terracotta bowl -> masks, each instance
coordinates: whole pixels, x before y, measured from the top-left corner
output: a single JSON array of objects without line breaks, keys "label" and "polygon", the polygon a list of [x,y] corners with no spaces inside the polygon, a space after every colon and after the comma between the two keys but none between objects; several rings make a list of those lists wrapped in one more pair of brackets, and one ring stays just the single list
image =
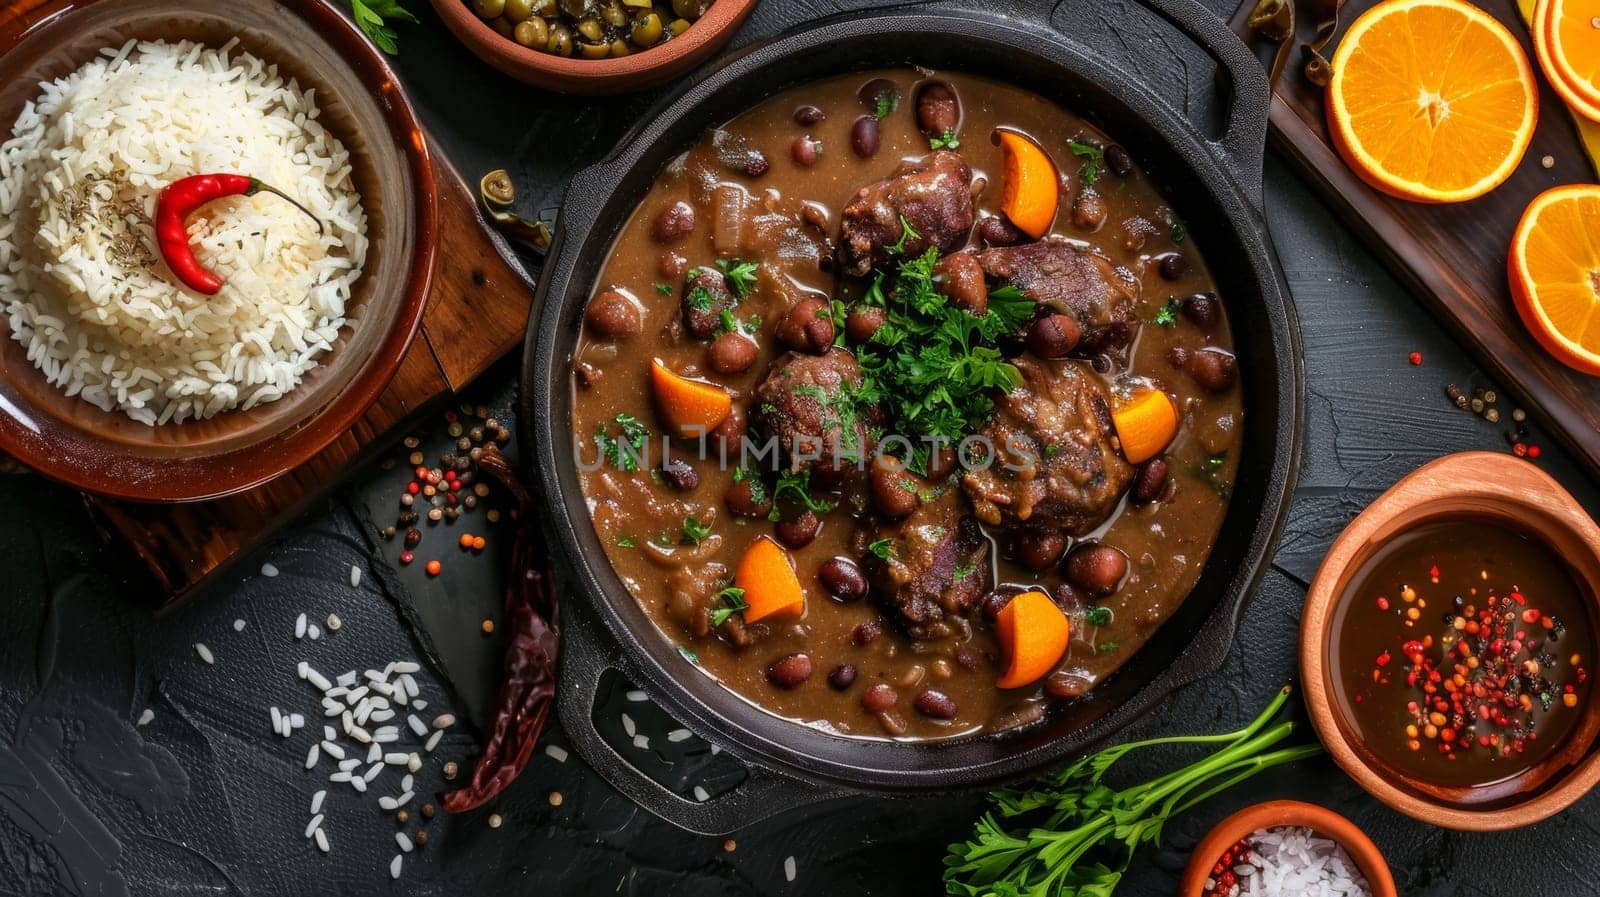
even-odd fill
[{"label": "terracotta bowl", "polygon": [[469,0],[429,0],[449,30],[477,56],[500,72],[531,85],[563,93],[582,94],[620,94],[655,86],[684,74],[723,48],[753,10],[757,0],[714,0],[704,15],[682,34],[647,50],[618,58],[592,59],[570,58],[526,48],[497,32],[473,12]]},{"label": "terracotta bowl", "polygon": [[1320,738],[1340,767],[1366,790],[1392,808],[1424,822],[1454,829],[1478,831],[1511,829],[1542,821],[1573,803],[1600,780],[1600,699],[1592,696],[1565,742],[1540,764],[1513,778],[1480,787],[1445,787],[1410,777],[1384,764],[1365,745],[1335,688],[1331,658],[1335,612],[1367,558],[1397,535],[1425,523],[1468,517],[1491,520],[1540,540],[1565,561],[1590,602],[1590,626],[1600,620],[1600,529],[1571,495],[1533,464],[1504,453],[1467,452],[1444,457],[1415,470],[1367,507],[1333,542],[1309,590],[1302,618],[1300,657],[1302,682],[1310,714]]},{"label": "terracotta bowl", "polygon": [[1364,832],[1343,816],[1321,806],[1292,800],[1283,800],[1260,803],[1243,809],[1220,821],[1196,846],[1184,871],[1180,886],[1181,897],[1200,897],[1217,859],[1231,846],[1242,838],[1260,829],[1282,827],[1304,827],[1338,843],[1344,848],[1366,879],[1371,897],[1396,897],[1396,888],[1388,865],[1381,853]]},{"label": "terracotta bowl", "polygon": [[0,315],[0,449],[44,474],[83,489],[126,499],[171,502],[217,497],[250,488],[304,462],[348,430],[391,381],[420,324],[431,276],[437,217],[434,171],[419,126],[388,65],[345,18],[321,0],[23,0],[0,8],[0,134],[8,135],[21,106],[36,94],[38,82],[71,73],[103,47],[120,45],[131,37],[200,40],[216,47],[237,36],[242,47],[316,89],[323,122],[351,152],[355,180],[368,216],[369,255],[346,315],[353,323],[300,386],[280,400],[198,422],[150,427],[69,396],[43,379]]}]

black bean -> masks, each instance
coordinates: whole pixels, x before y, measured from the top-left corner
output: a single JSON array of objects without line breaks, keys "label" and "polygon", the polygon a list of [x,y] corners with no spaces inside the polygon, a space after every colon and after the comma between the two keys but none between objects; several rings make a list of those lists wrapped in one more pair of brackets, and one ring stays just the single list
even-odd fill
[{"label": "black bean", "polygon": [[876,620],[870,620],[859,624],[852,629],[851,636],[852,645],[861,646],[871,643],[882,634],[882,626]]},{"label": "black bean", "polygon": [[1063,572],[1069,581],[1090,594],[1102,597],[1112,594],[1119,588],[1128,570],[1128,558],[1120,550],[1102,543],[1087,543],[1076,548],[1069,554],[1064,564]]},{"label": "black bean", "polygon": [[1036,356],[1043,359],[1056,359],[1065,357],[1075,349],[1079,341],[1081,334],[1079,326],[1071,316],[1063,314],[1049,314],[1036,320],[1029,328],[1025,340],[1027,348]]},{"label": "black bean", "polygon": [[810,544],[817,537],[822,523],[815,513],[808,509],[793,518],[781,520],[775,525],[775,534],[779,542],[793,550],[798,550]]},{"label": "black bean", "polygon": [[915,709],[924,715],[934,719],[945,720],[954,719],[958,713],[958,707],[955,701],[948,695],[943,692],[933,689],[927,689],[918,694],[914,702]]},{"label": "black bean", "polygon": [[1168,349],[1165,356],[1169,365],[1174,368],[1181,369],[1186,368],[1191,358],[1191,353],[1186,347],[1180,346],[1173,346]]},{"label": "black bean", "polygon": [[793,117],[795,122],[802,125],[814,125],[826,119],[826,113],[816,105],[801,105],[796,109]]},{"label": "black bean", "polygon": [[925,136],[932,138],[953,134],[960,121],[960,104],[953,87],[941,80],[924,85],[917,94],[916,110],[919,128]]},{"label": "black bean", "polygon": [[820,143],[807,136],[802,136],[795,139],[791,146],[791,154],[794,161],[801,166],[809,167],[815,164],[818,158]]},{"label": "black bean", "polygon": [[864,691],[860,699],[863,707],[870,712],[879,713],[892,709],[898,702],[898,696],[894,688],[886,683],[876,683]]},{"label": "black bean", "polygon": [[882,514],[891,519],[899,519],[907,516],[917,509],[919,500],[915,478],[904,466],[891,459],[883,459],[873,467],[870,476],[870,489],[874,504]]},{"label": "black bean", "polygon": [[846,332],[848,339],[854,343],[867,343],[877,331],[886,321],[886,312],[883,308],[875,306],[859,306],[850,312],[846,319]]},{"label": "black bean", "polygon": [[663,481],[670,487],[679,491],[690,491],[698,487],[700,483],[700,476],[694,467],[687,461],[681,458],[668,458],[662,463],[661,472]]},{"label": "black bean", "polygon": [[761,497],[765,500],[757,502],[752,480],[747,479],[731,484],[725,495],[725,503],[731,512],[738,516],[749,518],[758,518],[765,517],[771,509],[772,503],[763,488]]},{"label": "black bean", "polygon": [[656,241],[665,243],[675,241],[692,232],[695,226],[695,213],[693,208],[688,202],[680,201],[664,209],[659,213],[652,226],[652,235]]},{"label": "black bean", "polygon": [[837,691],[846,691],[852,686],[857,677],[857,669],[853,665],[843,664],[836,667],[829,673],[828,678],[829,685]]},{"label": "black bean", "polygon": [[743,167],[744,173],[751,177],[758,177],[766,173],[770,169],[770,164],[766,156],[761,151],[752,149],[746,155]]},{"label": "black bean", "polygon": [[1134,503],[1140,505],[1149,504],[1160,499],[1164,493],[1168,478],[1168,465],[1164,459],[1157,457],[1147,461],[1139,467],[1130,492],[1130,497]]},{"label": "black bean", "polygon": [[990,246],[1007,246],[1016,245],[1029,241],[1029,236],[1016,227],[1001,213],[982,218],[978,226],[978,233],[982,240]]},{"label": "black bean", "polygon": [[422,536],[421,532],[416,529],[410,529],[405,533],[404,540],[404,545],[408,548],[414,548],[420,543]]},{"label": "black bean", "polygon": [[905,719],[898,711],[891,709],[876,714],[876,717],[886,734],[896,737],[903,736],[908,730],[908,725]]},{"label": "black bean", "polygon": [[874,117],[867,115],[857,119],[851,130],[851,143],[853,151],[862,158],[869,158],[877,152],[880,141],[880,130],[878,122]]},{"label": "black bean", "polygon": [[1031,570],[1042,571],[1050,568],[1059,562],[1067,547],[1067,538],[1058,532],[1046,530],[1028,532],[1019,537],[1017,549],[1018,559],[1022,564]]},{"label": "black bean", "polygon": [[595,296],[591,301],[585,313],[585,319],[597,336],[606,339],[616,339],[634,336],[642,330],[642,316],[639,308],[627,295],[615,290],[606,290]]},{"label": "black bean", "polygon": [[819,581],[827,592],[839,601],[852,602],[865,598],[868,592],[868,583],[858,565],[852,560],[842,557],[834,557],[823,563],[818,572]]},{"label": "black bean", "polygon": [[1071,218],[1074,224],[1082,229],[1090,231],[1098,230],[1104,223],[1108,215],[1108,208],[1103,198],[1095,190],[1085,189],[1078,194],[1071,209]]},{"label": "black bean", "polygon": [[714,372],[725,375],[735,375],[747,370],[755,363],[758,353],[757,344],[744,334],[730,331],[720,335],[711,343],[707,350],[707,366]]},{"label": "black bean", "polygon": [[1093,684],[1091,680],[1079,674],[1063,671],[1059,671],[1050,675],[1045,682],[1044,690],[1046,694],[1053,698],[1065,700],[1080,697],[1089,691]]},{"label": "black bean", "polygon": [[1104,160],[1108,168],[1120,178],[1126,178],[1134,174],[1135,168],[1131,155],[1122,147],[1116,144],[1112,144],[1105,147],[1103,153]]},{"label": "black bean", "polygon": [[888,102],[895,105],[898,101],[899,89],[895,82],[886,78],[875,78],[868,81],[859,88],[857,95],[858,99],[864,107],[875,113],[879,106],[880,97],[887,95],[891,98]]},{"label": "black bean", "polygon": [[1208,328],[1214,324],[1219,316],[1219,300],[1215,293],[1209,292],[1200,292],[1187,297],[1183,300],[1181,308],[1184,315],[1192,322],[1199,326]]},{"label": "black bean", "polygon": [[743,404],[735,403],[731,408],[729,416],[708,434],[708,447],[714,452],[718,452],[720,457],[737,459],[741,448],[741,442],[747,431],[747,417]]},{"label": "black bean", "polygon": [[1237,366],[1235,356],[1221,349],[1212,347],[1200,350],[1193,355],[1189,368],[1191,374],[1197,383],[1207,390],[1213,392],[1224,392],[1232,386],[1237,376]]},{"label": "black bean", "polygon": [[979,606],[980,614],[986,622],[992,623],[996,621],[999,613],[1018,594],[1017,590],[1010,588],[1000,588],[992,591],[983,598]]},{"label": "black bean", "polygon": [[971,650],[963,646],[958,646],[952,652],[951,656],[953,661],[959,666],[967,670],[976,670],[980,662],[978,655]]},{"label": "black bean", "polygon": [[793,689],[804,683],[812,674],[812,662],[808,655],[801,653],[793,653],[780,658],[772,663],[767,670],[767,677],[775,686],[785,689]]},{"label": "black bean", "polygon": [[820,355],[826,353],[833,343],[835,332],[834,326],[828,314],[829,301],[821,297],[810,296],[796,303],[779,323],[775,331],[779,340],[791,349]]},{"label": "black bean", "polygon": [[1161,277],[1168,281],[1178,281],[1188,272],[1189,266],[1186,258],[1181,252],[1169,252],[1160,257],[1158,268]]}]

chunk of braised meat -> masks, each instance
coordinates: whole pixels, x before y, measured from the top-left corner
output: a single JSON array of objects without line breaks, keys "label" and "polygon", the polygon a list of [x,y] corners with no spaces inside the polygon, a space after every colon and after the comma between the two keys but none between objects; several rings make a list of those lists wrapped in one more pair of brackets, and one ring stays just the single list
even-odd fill
[{"label": "chunk of braised meat", "polygon": [[961,481],[979,520],[1022,533],[1080,535],[1091,531],[1110,516],[1135,473],[1112,444],[1113,426],[1106,396],[1099,380],[1078,361],[1043,361],[1023,356],[1013,360],[1024,381],[1018,388],[998,398],[992,419],[980,432],[997,454],[986,470],[971,470]]},{"label": "chunk of braised meat", "polygon": [[776,359],[753,393],[752,422],[761,435],[776,441],[779,459],[787,469],[795,472],[817,468],[853,469],[867,450],[867,429],[855,406],[855,391],[862,383],[862,372],[853,354],[836,347],[820,355],[789,352]]},{"label": "chunk of braised meat", "polygon": [[1016,286],[1024,295],[1055,311],[1069,313],[1078,321],[1082,335],[1074,354],[1081,358],[1126,350],[1136,330],[1135,304],[1138,294],[1138,282],[1122,275],[1106,258],[1057,237],[1036,242],[1018,246],[991,248],[974,253],[988,277],[1004,285]]},{"label": "chunk of braised meat", "polygon": [[714,267],[702,265],[691,270],[688,274],[681,300],[683,320],[686,331],[696,339],[708,339],[715,335],[720,324],[721,312],[737,307],[738,301],[722,272]]},{"label": "chunk of braised meat", "polygon": [[990,545],[959,491],[951,487],[901,521],[878,525],[868,550],[861,556],[861,564],[873,587],[873,595],[888,618],[912,638],[941,638],[957,631],[956,618],[968,617],[990,586],[989,559]]},{"label": "chunk of braised meat", "polygon": [[969,310],[976,315],[982,316],[988,308],[988,292],[983,268],[972,251],[962,250],[945,256],[936,263],[932,273],[939,290],[950,298],[952,304]]},{"label": "chunk of braised meat", "polygon": [[896,247],[902,257],[920,257],[931,245],[943,253],[953,252],[965,244],[974,222],[974,206],[971,192],[972,170],[957,152],[935,151],[920,160],[904,163],[889,177],[860,189],[842,211],[842,238],[839,248],[841,265],[845,274],[861,276],[890,259],[889,247]]}]

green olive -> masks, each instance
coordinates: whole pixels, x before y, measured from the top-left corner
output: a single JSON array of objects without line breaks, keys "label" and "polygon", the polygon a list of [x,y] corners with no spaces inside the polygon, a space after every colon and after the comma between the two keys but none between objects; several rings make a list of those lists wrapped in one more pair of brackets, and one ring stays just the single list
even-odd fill
[{"label": "green olive", "polygon": [[548,52],[561,56],[568,57],[572,56],[574,50],[572,33],[565,24],[558,23],[551,27],[546,48]]},{"label": "green olive", "polygon": [[517,25],[513,34],[513,39],[520,45],[531,48],[540,49],[546,47],[548,43],[550,30],[548,24],[542,17],[530,17]]},{"label": "green olive", "polygon": [[623,57],[631,54],[632,50],[627,41],[619,38],[611,42],[609,46],[609,54],[613,57]]},{"label": "green olive", "polygon": [[652,12],[634,20],[630,32],[630,36],[633,43],[641,47],[646,48],[653,46],[660,41],[664,30],[660,16]]},{"label": "green olive", "polygon": [[557,0],[533,0],[532,6],[532,10],[534,14],[541,17],[550,18],[559,15]]},{"label": "green olive", "polygon": [[605,58],[610,55],[610,49],[608,44],[604,43],[599,43],[579,42],[578,47],[580,55],[584,58],[589,59],[598,59]]},{"label": "green olive", "polygon": [[490,27],[503,37],[508,39],[512,39],[514,34],[514,26],[505,17],[501,16],[494,19],[489,22]]},{"label": "green olive", "polygon": [[533,0],[504,0],[504,16],[514,24],[521,23],[532,15]]},{"label": "green olive", "polygon": [[577,23],[576,31],[581,39],[590,42],[602,42],[605,36],[604,29],[599,20],[593,17],[586,17]]},{"label": "green olive", "polygon": [[672,0],[671,6],[675,14],[681,18],[691,20],[696,19],[703,14],[704,8],[701,0]]},{"label": "green olive", "polygon": [[682,18],[678,18],[669,24],[669,29],[674,36],[681,35],[691,26],[690,22]]},{"label": "green olive", "polygon": [[589,13],[591,5],[591,0],[561,0],[560,5],[566,14],[574,18],[581,18]]},{"label": "green olive", "polygon": [[611,0],[601,11],[601,15],[604,21],[613,28],[622,28],[628,25],[629,19],[627,12],[618,0]]},{"label": "green olive", "polygon": [[506,0],[473,0],[473,7],[476,14],[483,19],[494,19],[502,15],[506,7]]}]

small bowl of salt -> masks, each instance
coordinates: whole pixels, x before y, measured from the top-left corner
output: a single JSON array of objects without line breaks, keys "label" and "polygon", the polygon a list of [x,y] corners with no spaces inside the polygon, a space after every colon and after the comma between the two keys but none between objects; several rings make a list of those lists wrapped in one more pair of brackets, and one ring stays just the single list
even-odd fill
[{"label": "small bowl of salt", "polygon": [[1282,800],[1252,805],[1228,817],[1214,827],[1196,847],[1182,877],[1182,897],[1303,897],[1314,894],[1326,897],[1396,897],[1396,889],[1387,863],[1374,843],[1348,819],[1323,807],[1298,801]]}]

